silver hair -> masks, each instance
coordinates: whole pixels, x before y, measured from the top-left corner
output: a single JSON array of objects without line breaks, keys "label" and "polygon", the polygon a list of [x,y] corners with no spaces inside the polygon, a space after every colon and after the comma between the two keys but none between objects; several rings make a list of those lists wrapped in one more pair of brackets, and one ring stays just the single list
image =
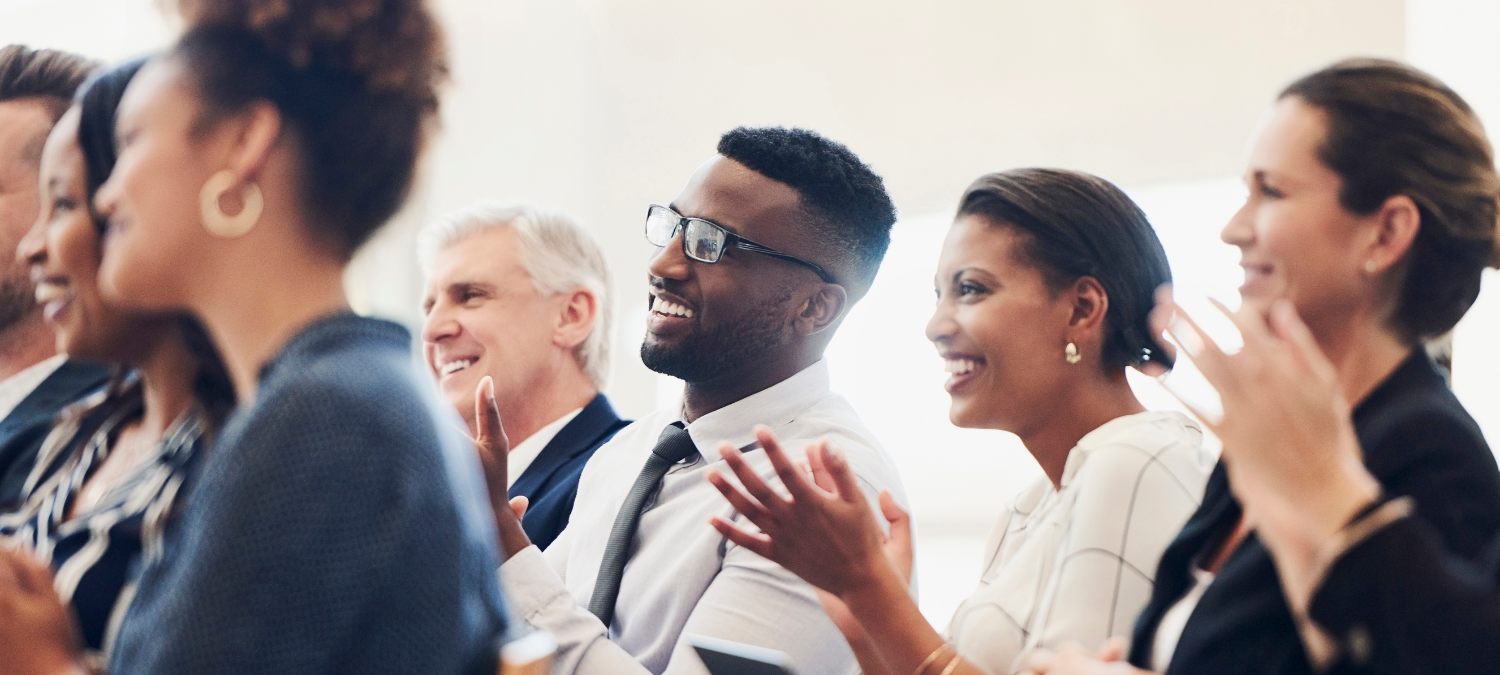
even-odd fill
[{"label": "silver hair", "polygon": [[520,247],[521,261],[539,295],[548,297],[583,287],[593,292],[598,309],[597,319],[589,335],[579,347],[576,355],[581,366],[597,388],[604,389],[609,374],[613,315],[611,282],[605,258],[598,243],[579,223],[567,216],[526,205],[483,202],[454,213],[423,229],[418,238],[418,255],[424,274],[429,274],[438,254],[467,238],[492,229],[509,228],[516,232]]}]

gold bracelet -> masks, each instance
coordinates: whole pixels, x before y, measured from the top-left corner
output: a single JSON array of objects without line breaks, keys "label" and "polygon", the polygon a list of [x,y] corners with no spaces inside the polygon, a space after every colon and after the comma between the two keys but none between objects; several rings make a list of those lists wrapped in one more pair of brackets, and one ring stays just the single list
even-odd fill
[{"label": "gold bracelet", "polygon": [[943,652],[951,647],[946,641],[927,656],[927,657],[917,668],[912,675],[921,675],[930,665],[934,663]]},{"label": "gold bracelet", "polygon": [[955,670],[962,659],[955,649],[955,653],[952,659],[941,672],[940,675],[950,675]]}]

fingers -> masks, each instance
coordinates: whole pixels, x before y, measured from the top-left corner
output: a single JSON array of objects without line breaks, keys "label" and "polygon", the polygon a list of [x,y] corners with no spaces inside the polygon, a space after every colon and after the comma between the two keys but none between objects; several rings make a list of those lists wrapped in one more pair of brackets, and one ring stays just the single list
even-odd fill
[{"label": "fingers", "polygon": [[781,448],[778,440],[768,426],[757,425],[753,432],[762,449],[766,452],[776,473],[794,500],[809,500],[814,498],[815,494],[813,487],[806,478],[788,458]]},{"label": "fingers", "polygon": [[1123,661],[1125,657],[1128,647],[1128,643],[1124,637],[1116,636],[1106,640],[1101,647],[1098,656],[1099,660],[1107,662]]},{"label": "fingers", "polygon": [[709,521],[711,526],[728,540],[767,559],[772,559],[772,542],[771,538],[763,534],[754,533],[742,530],[729,521],[718,515],[712,515]]},{"label": "fingers", "polygon": [[509,505],[512,512],[518,520],[523,519],[526,512],[529,506],[529,498],[523,495],[509,499]]},{"label": "fingers", "polygon": [[1271,311],[1271,326],[1277,336],[1289,345],[1289,350],[1301,364],[1325,382],[1330,383],[1337,381],[1337,372],[1332,363],[1328,360],[1307,326],[1300,318],[1291,302],[1283,299],[1273,304]]},{"label": "fingers", "polygon": [[502,459],[508,452],[508,441],[503,430],[495,394],[492,376],[485,376],[480,382],[476,391],[475,404],[475,442]]},{"label": "fingers", "polygon": [[1049,650],[1039,648],[1034,650],[1027,659],[1024,672],[1029,675],[1043,675],[1052,671],[1057,662],[1057,655]]},{"label": "fingers", "polygon": [[743,491],[755,500],[768,515],[779,519],[788,515],[792,503],[773,490],[753,469],[740,451],[727,443],[720,445],[720,455],[739,481]]},{"label": "fingers", "polygon": [[832,479],[837,489],[837,497],[846,502],[864,501],[864,496],[859,487],[858,482],[843,452],[834,447],[825,439],[819,442],[818,452],[827,472]]},{"label": "fingers", "polygon": [[912,536],[910,517],[896,502],[888,490],[882,489],[879,495],[879,504],[883,515],[889,524],[889,530],[886,541],[886,552],[908,583],[911,579],[914,557],[914,544]]},{"label": "fingers", "polygon": [[743,492],[731,483],[716,469],[710,468],[706,475],[707,479],[726,499],[734,509],[763,530],[773,530],[778,526],[778,521],[762,504]]}]

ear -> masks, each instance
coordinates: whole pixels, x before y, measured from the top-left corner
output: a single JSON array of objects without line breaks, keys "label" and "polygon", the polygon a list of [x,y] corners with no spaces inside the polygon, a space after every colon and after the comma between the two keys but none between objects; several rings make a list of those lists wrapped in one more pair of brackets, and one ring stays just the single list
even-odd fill
[{"label": "ear", "polygon": [[598,299],[592,291],[584,287],[578,287],[566,294],[556,316],[557,320],[553,336],[554,345],[567,350],[575,349],[585,341],[595,326],[599,315]]},{"label": "ear", "polygon": [[1071,314],[1069,324],[1069,333],[1075,341],[1088,339],[1085,336],[1099,332],[1105,323],[1109,301],[1107,293],[1098,280],[1091,276],[1084,276],[1075,281],[1064,293],[1071,305]]},{"label": "ear", "polygon": [[1367,253],[1367,260],[1373,264],[1373,269],[1366,269],[1373,274],[1379,274],[1396,265],[1410,249],[1421,227],[1420,209],[1408,195],[1395,195],[1386,200],[1375,215],[1375,237]]},{"label": "ear", "polygon": [[226,168],[235,173],[241,182],[253,180],[266,164],[282,129],[282,120],[279,110],[270,102],[257,102],[249,105],[245,111],[222,123],[230,145],[229,164]]},{"label": "ear", "polygon": [[824,283],[819,285],[801,306],[793,321],[793,327],[800,334],[806,336],[822,332],[837,324],[848,305],[848,294],[842,285]]}]

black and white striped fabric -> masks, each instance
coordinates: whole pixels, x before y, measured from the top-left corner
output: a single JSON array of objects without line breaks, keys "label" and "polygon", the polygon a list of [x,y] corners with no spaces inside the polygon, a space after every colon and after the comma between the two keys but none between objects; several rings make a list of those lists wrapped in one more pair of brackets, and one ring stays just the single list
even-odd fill
[{"label": "black and white striped fabric", "polygon": [[130,571],[142,552],[160,551],[162,531],[199,448],[205,422],[201,409],[193,407],[170,427],[152,456],[109,490],[93,506],[69,519],[80,490],[109,455],[113,438],[122,425],[142,415],[143,403],[139,380],[132,378],[112,397],[102,391],[64,410],[44,444],[25,486],[23,507],[17,512],[0,515],[0,534],[23,542],[52,565],[57,593],[74,608],[87,648],[105,655],[118,621],[131,597]]}]

